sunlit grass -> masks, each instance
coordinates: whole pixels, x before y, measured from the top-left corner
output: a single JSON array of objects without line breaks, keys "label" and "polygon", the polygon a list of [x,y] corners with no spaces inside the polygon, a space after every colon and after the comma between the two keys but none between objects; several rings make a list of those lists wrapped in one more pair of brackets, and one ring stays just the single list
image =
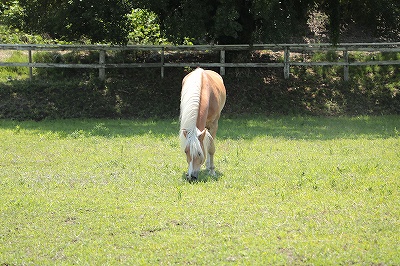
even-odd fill
[{"label": "sunlit grass", "polygon": [[[29,77],[29,68],[25,67],[16,67],[8,66],[6,67],[0,67],[0,80],[1,82],[8,81],[15,79],[28,79]],[[5,62],[14,63],[27,63],[28,61],[28,56],[27,54],[20,51],[8,52],[1,51],[0,56],[0,60]]]},{"label": "sunlit grass", "polygon": [[31,122],[0,121],[0,186],[2,192],[0,196],[0,264],[26,264],[189,264],[218,265],[231,263],[248,264],[399,264],[399,226],[400,120],[398,116],[348,118],[280,117],[242,117],[221,119],[218,135],[216,160],[217,178],[209,177],[204,171],[197,183],[185,182],[184,175],[187,165],[180,151],[177,137],[178,123],[174,120],[146,121],[111,120],[66,120]]}]

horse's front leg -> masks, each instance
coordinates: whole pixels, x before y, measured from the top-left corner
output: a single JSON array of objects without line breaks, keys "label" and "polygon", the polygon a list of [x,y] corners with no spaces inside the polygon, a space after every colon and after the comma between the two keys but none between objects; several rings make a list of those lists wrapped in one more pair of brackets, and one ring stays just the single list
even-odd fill
[{"label": "horse's front leg", "polygon": [[208,149],[208,154],[206,163],[206,167],[209,172],[210,175],[215,176],[215,170],[214,159],[215,147],[213,138],[210,138],[210,141]]}]

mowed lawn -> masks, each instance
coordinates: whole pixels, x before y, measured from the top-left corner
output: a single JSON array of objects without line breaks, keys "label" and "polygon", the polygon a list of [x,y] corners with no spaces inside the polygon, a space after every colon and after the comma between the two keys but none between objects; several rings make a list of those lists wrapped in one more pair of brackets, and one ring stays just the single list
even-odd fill
[{"label": "mowed lawn", "polygon": [[221,118],[216,144],[216,178],[201,172],[199,182],[186,182],[183,177],[187,167],[184,155],[180,150],[177,136],[179,127],[177,120],[62,120],[34,122],[0,121],[0,265],[73,265],[156,265],[160,264],[201,265],[311,265],[350,264],[369,265],[400,265],[400,116],[323,118],[313,117],[258,117]]}]

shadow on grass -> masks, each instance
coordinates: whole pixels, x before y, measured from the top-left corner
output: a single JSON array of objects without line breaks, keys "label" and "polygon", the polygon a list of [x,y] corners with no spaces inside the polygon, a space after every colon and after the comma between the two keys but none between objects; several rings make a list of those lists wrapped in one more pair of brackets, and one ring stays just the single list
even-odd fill
[{"label": "shadow on grass", "polygon": [[205,183],[209,182],[218,181],[223,175],[221,172],[217,171],[216,170],[216,174],[213,176],[209,174],[208,170],[204,170],[206,169],[202,170],[201,170],[197,179],[188,179],[188,178],[185,171],[182,175],[182,180],[186,182],[194,184],[199,183]]},{"label": "shadow on grass", "polygon": [[[325,140],[343,138],[355,138],[366,137],[371,139],[396,137],[400,137],[400,115],[344,117],[281,116],[275,117],[246,115],[232,118],[221,118],[217,135],[217,139],[251,139],[264,136],[288,139]],[[11,130],[16,133],[27,131],[33,134],[45,134],[50,132],[58,134],[59,137],[72,138],[98,136],[111,138],[116,137],[150,136],[158,138],[167,138],[174,137],[178,138],[179,126],[177,119],[150,120],[73,119],[65,120],[44,120],[39,122],[31,121],[24,121],[0,120],[0,129]]]}]

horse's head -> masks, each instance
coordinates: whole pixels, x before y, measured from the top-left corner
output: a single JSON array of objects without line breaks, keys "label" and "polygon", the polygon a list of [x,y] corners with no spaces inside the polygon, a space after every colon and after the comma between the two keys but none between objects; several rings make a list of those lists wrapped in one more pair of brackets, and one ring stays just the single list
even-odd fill
[{"label": "horse's head", "polygon": [[187,161],[188,165],[188,169],[187,178],[190,179],[197,179],[200,171],[201,166],[204,162],[206,158],[206,152],[204,146],[204,139],[206,135],[206,129],[202,131],[196,128],[195,130],[190,131],[182,130],[181,134],[183,135],[185,143],[183,146]]}]

